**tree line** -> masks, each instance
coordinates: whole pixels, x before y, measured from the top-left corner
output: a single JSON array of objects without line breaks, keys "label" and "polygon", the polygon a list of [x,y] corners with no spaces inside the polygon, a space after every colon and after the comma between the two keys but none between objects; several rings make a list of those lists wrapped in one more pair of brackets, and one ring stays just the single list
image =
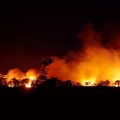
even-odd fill
[{"label": "tree line", "polygon": [[[64,80],[66,81],[61,80],[56,77],[52,76],[51,78],[47,78],[47,66],[48,66],[53,63],[53,59],[52,58],[48,58],[44,60],[43,60],[41,64],[42,64],[41,75],[36,79],[38,80],[32,80],[31,84],[31,88],[32,87],[36,88],[40,86],[55,87],[64,87],[79,86],[92,86],[90,87],[96,86],[101,87],[99,86],[103,87],[107,87],[110,86],[110,81],[108,80],[102,81],[102,80],[98,83],[91,84],[91,82],[84,82],[84,85],[80,84],[82,83],[76,82],[78,83],[73,83],[72,80]],[[6,81],[4,77],[0,77],[0,86],[12,87],[16,87],[25,86],[28,82],[29,84],[29,79],[27,78],[20,80],[19,80],[15,78],[12,79],[8,82]],[[118,87],[120,87],[120,80],[116,80],[113,85],[113,86]]]}]

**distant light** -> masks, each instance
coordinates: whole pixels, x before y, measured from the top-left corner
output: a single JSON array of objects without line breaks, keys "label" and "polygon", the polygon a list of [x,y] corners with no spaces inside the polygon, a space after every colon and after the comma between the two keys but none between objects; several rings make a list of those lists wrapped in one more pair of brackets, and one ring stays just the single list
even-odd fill
[{"label": "distant light", "polygon": [[30,81],[31,80],[35,80],[36,79],[35,76],[29,76]]},{"label": "distant light", "polygon": [[95,82],[91,80],[90,83],[88,80],[84,80],[83,82],[83,86],[95,86]]},{"label": "distant light", "polygon": [[12,84],[8,84],[8,87],[14,87],[14,83],[10,83]]},{"label": "distant light", "polygon": [[25,85],[26,88],[31,88],[31,86],[32,88],[31,83],[28,83],[26,84]]}]

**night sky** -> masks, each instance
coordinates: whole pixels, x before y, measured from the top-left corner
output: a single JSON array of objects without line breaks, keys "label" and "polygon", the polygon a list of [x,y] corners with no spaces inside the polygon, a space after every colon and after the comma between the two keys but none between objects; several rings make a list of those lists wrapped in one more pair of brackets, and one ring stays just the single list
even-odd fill
[{"label": "night sky", "polygon": [[30,68],[39,68],[41,59],[45,56],[52,55],[63,56],[69,51],[78,49],[79,45],[78,44],[78,34],[82,29],[85,24],[91,23],[97,28],[103,24],[110,21],[119,22],[120,20],[120,11],[119,4],[115,3],[102,3],[96,2],[93,3],[86,1],[82,2],[77,2],[59,3],[61,2],[55,3],[50,2],[40,3],[1,3],[0,6],[0,72],[7,72],[11,68],[19,67],[23,70],[26,70]]}]

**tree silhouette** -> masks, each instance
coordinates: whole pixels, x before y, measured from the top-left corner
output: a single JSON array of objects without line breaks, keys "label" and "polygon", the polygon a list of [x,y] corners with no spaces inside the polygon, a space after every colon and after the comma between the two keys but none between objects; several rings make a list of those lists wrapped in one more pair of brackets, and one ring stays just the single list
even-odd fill
[{"label": "tree silhouette", "polygon": [[59,80],[55,77],[50,77],[52,78],[46,79],[48,80],[44,82],[44,86],[47,86],[47,88],[51,88],[52,89],[57,87],[57,80]]},{"label": "tree silhouette", "polygon": [[71,87],[72,85],[72,84],[71,80],[67,80],[64,82],[64,86],[67,87]]},{"label": "tree silhouette", "polygon": [[74,85],[77,86],[83,86],[78,82]]},{"label": "tree silhouette", "polygon": [[39,76],[37,80],[35,82],[35,87],[39,87],[40,86],[42,82],[40,76]]},{"label": "tree silhouette", "polygon": [[18,87],[19,86],[19,82],[18,79],[14,78],[12,80],[14,84],[14,87]]},{"label": "tree silhouette", "polygon": [[90,86],[90,82],[84,82],[85,87],[86,86]]},{"label": "tree silhouette", "polygon": [[107,86],[105,87],[109,86],[110,82],[111,81],[107,80],[105,81],[100,81],[98,84],[98,86]]},{"label": "tree silhouette", "polygon": [[31,83],[32,88],[33,87],[37,87],[36,84],[37,80],[33,80]]},{"label": "tree silhouette", "polygon": [[86,86],[90,87],[91,86],[92,87],[97,85],[95,83],[87,82],[88,81],[84,82],[84,86]]},{"label": "tree silhouette", "polygon": [[109,86],[110,82],[111,81],[107,80],[105,82],[105,86]]},{"label": "tree silhouette", "polygon": [[20,82],[20,86],[25,86],[25,83],[26,85],[29,81],[30,80],[26,78],[24,79]]},{"label": "tree silhouette", "polygon": [[118,86],[119,88],[120,86],[120,80],[116,80],[114,84]]},{"label": "tree silhouette", "polygon": [[43,81],[43,82],[47,80],[47,68],[46,67],[50,65],[52,62],[53,64],[53,60],[50,58],[45,59],[43,62],[42,60],[42,64],[41,62],[42,66],[41,75],[37,78],[39,79]]},{"label": "tree silhouette", "polygon": [[8,82],[8,87],[14,87],[14,83],[12,79]]},{"label": "tree silhouette", "polygon": [[50,58],[45,59],[41,64],[43,65],[42,71],[41,71],[43,75],[46,75],[47,73],[46,66],[51,65],[49,64],[53,63],[53,60]]},{"label": "tree silhouette", "polygon": [[7,83],[6,79],[1,79],[2,85],[2,86],[6,86],[7,87],[8,86]]}]

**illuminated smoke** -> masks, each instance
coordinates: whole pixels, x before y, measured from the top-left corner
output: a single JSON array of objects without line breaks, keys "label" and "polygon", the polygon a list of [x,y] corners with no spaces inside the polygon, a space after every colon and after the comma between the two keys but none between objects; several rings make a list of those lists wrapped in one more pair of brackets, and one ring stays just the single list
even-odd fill
[{"label": "illuminated smoke", "polygon": [[29,69],[26,73],[26,78],[30,79],[31,80],[36,80],[39,75],[38,71],[35,69]]},{"label": "illuminated smoke", "polygon": [[[70,52],[62,58],[57,57],[53,57],[54,61],[54,63],[49,66],[49,71],[50,69],[48,76],[55,76],[59,78],[64,80],[68,79],[72,80],[76,82],[80,82],[82,85],[86,81],[93,83],[97,83],[101,81],[102,80],[110,80],[111,84],[112,85],[116,80],[120,80],[120,51],[117,46],[117,49],[114,49],[113,46],[116,48],[116,44],[118,46],[120,46],[119,41],[120,36],[115,36],[113,41],[115,40],[115,42],[113,42],[112,43],[112,47],[110,47],[111,44],[109,43],[105,44],[103,41],[102,34],[99,32],[94,31],[93,27],[90,25],[89,25],[85,27],[82,33],[80,33],[80,38],[82,39],[83,43],[83,48],[82,50],[74,51]],[[118,45],[117,43],[118,40]]]},{"label": "illuminated smoke", "polygon": [[10,69],[7,74],[7,79],[6,77],[7,82],[14,78],[19,79],[17,80],[22,80],[25,76],[25,74],[18,68],[13,68],[15,69]]},{"label": "illuminated smoke", "polygon": [[[111,86],[117,79],[119,83],[120,77],[120,37],[118,29],[117,32],[115,30],[111,32],[110,33],[107,38],[107,41],[103,34],[107,34],[106,33],[102,32],[96,32],[93,27],[93,26],[89,24],[90,25],[85,26],[83,30],[79,35],[81,40],[82,40],[81,45],[83,41],[83,47],[78,50],[74,51],[70,51],[69,53],[62,57],[61,58],[56,56],[51,56],[54,62],[48,66],[47,67],[47,76],[48,78],[53,76],[58,78],[62,80],[72,80],[73,83],[78,82],[82,84],[84,86],[93,86],[101,81],[104,81],[109,80]],[[28,84],[27,82],[26,87],[31,87],[31,85],[32,81],[37,79],[40,74],[39,73],[36,69],[31,69],[24,73],[20,70],[20,69],[16,68],[8,71],[7,76],[7,81],[9,81],[14,78],[21,80],[25,78],[29,79]]]}]

